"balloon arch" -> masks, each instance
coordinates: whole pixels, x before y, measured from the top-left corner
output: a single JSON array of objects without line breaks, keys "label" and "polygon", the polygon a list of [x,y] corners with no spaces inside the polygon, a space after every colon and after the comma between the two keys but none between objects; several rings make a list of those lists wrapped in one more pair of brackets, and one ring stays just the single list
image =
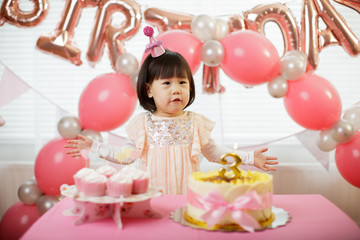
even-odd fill
[{"label": "balloon arch", "polygon": [[[304,128],[319,131],[317,142],[319,149],[327,152],[336,149],[335,156],[337,166],[344,179],[360,189],[360,176],[357,171],[360,167],[360,106],[354,106],[343,114],[339,94],[329,81],[315,74],[320,51],[329,44],[339,44],[350,55],[354,56],[360,54],[360,43],[344,19],[327,0],[315,0],[303,1],[303,13],[300,30],[291,11],[285,4],[277,3],[257,6],[241,14],[228,16],[224,19],[203,15],[196,16],[184,13],[175,13],[156,8],[148,8],[142,13],[139,4],[132,0],[110,1],[81,1],[83,4],[73,4],[81,0],[66,0],[64,11],[58,25],[52,34],[39,37],[36,45],[38,49],[63,58],[78,66],[82,64],[80,58],[81,52],[72,41],[83,7],[97,7],[96,21],[86,56],[89,62],[95,63],[100,60],[106,43],[109,50],[109,57],[115,73],[104,74],[93,79],[84,90],[79,101],[79,117],[64,117],[58,123],[58,130],[62,138],[52,140],[43,147],[37,157],[35,165],[35,176],[38,183],[28,182],[19,188],[19,198],[25,204],[31,203],[45,193],[39,207],[41,212],[46,211],[46,207],[56,203],[60,187],[62,183],[72,184],[72,175],[87,164],[82,156],[76,163],[65,153],[64,146],[66,139],[76,138],[79,133],[102,142],[101,131],[109,131],[122,125],[133,113],[136,103],[136,94],[132,86],[139,67],[139,61],[130,53],[125,52],[124,42],[130,40],[139,30],[143,17],[148,24],[155,26],[159,34],[157,38],[165,43],[166,48],[181,53],[188,62],[194,74],[203,61],[203,90],[207,93],[223,93],[224,89],[219,82],[218,72],[220,67],[229,78],[245,86],[254,86],[266,83],[270,96],[284,99],[285,108],[292,119]],[[48,0],[33,0],[34,6],[32,11],[22,12],[19,7],[19,1],[4,0],[1,9],[0,25],[6,22],[21,27],[33,27],[40,23],[46,15],[49,7]],[[284,54],[280,57],[273,45],[264,35],[264,25],[269,21],[273,21],[279,26],[284,40]],[[111,17],[116,11],[126,16],[122,26],[117,28],[111,25]],[[358,3],[342,0],[334,1],[360,12]],[[320,17],[327,26],[326,30],[320,31],[317,24]]]}]

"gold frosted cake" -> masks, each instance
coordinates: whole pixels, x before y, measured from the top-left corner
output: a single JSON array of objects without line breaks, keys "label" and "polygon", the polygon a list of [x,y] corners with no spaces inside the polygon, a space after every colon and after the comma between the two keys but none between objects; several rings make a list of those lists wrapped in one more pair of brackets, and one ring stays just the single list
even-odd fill
[{"label": "gold frosted cake", "polygon": [[252,231],[263,228],[274,220],[274,216],[272,212],[273,179],[272,175],[255,171],[244,171],[236,169],[237,173],[232,175],[232,177],[224,177],[224,168],[207,173],[201,172],[196,172],[189,176],[186,212],[184,217],[189,223],[213,230],[219,229]]}]

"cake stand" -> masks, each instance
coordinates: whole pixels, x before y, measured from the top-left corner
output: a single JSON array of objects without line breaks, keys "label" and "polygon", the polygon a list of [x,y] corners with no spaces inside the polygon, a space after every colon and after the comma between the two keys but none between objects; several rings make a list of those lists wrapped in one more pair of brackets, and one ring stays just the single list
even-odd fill
[{"label": "cake stand", "polygon": [[150,187],[146,193],[133,195],[126,197],[122,197],[116,198],[105,195],[100,197],[87,197],[82,192],[78,192],[75,185],[67,185],[65,184],[60,187],[61,193],[63,196],[71,198],[75,203],[73,208],[64,211],[62,215],[71,216],[78,216],[74,223],[76,226],[87,222],[91,222],[112,217],[119,229],[123,229],[123,225],[121,219],[123,217],[148,218],[158,218],[162,216],[150,208],[150,199],[157,197],[162,195],[162,189]]}]

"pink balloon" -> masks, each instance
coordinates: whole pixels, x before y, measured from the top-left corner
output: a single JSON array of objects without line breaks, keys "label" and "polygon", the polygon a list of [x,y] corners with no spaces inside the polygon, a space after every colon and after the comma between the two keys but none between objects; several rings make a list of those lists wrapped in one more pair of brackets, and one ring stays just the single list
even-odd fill
[{"label": "pink balloon", "polygon": [[136,92],[132,87],[130,81],[129,76],[117,73],[111,73],[107,74],[101,75],[91,81],[84,90],[79,101],[79,118],[83,129],[91,129],[99,131],[107,131],[112,130],[122,125],[132,114],[136,106],[137,98]]},{"label": "pink balloon", "polygon": [[[188,63],[193,74],[197,71],[201,63],[201,56],[200,54],[201,50],[202,42],[193,35],[188,32],[180,30],[172,30],[161,33],[156,39],[164,42],[164,48],[176,52],[180,54],[185,58]],[[144,54],[143,61],[149,53],[149,52]]]},{"label": "pink balloon", "polygon": [[70,154],[66,154],[67,149],[63,147],[66,143],[66,140],[62,138],[57,138],[50,141],[45,145],[43,147],[38,154],[35,163],[34,172],[35,170],[35,177],[38,185],[42,192],[48,195],[60,195],[60,186],[63,184],[73,185],[74,183],[73,176],[77,171],[86,166],[85,160],[81,157],[77,158],[73,158]]},{"label": "pink balloon", "polygon": [[16,240],[20,238],[39,217],[37,210],[36,204],[32,205],[26,205],[21,202],[17,202],[10,207],[5,213],[2,217],[0,224],[0,239],[12,240]]},{"label": "pink balloon", "polygon": [[288,91],[284,99],[285,108],[292,119],[305,128],[315,130],[322,130],[330,128],[334,123],[340,119],[342,106],[338,93],[332,84],[325,79],[311,73],[307,73],[295,81],[288,81]]},{"label": "pink balloon", "polygon": [[360,132],[355,132],[351,141],[343,144],[338,144],[336,148],[335,155],[336,164],[338,169],[340,173],[344,178],[346,180],[353,185],[360,188],[360,176],[359,172],[360,168]]},{"label": "pink balloon", "polygon": [[225,51],[225,56],[220,66],[227,76],[240,83],[249,86],[258,85],[269,81],[279,74],[280,70],[279,60],[280,61],[278,53],[271,41],[261,34],[250,30],[240,30],[227,35],[221,42]]}]

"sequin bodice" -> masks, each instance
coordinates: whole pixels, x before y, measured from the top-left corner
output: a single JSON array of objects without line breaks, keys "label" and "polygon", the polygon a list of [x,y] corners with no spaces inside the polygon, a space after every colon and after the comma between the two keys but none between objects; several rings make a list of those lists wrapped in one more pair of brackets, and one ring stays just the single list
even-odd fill
[{"label": "sequin bodice", "polygon": [[147,113],[146,119],[147,133],[147,140],[150,148],[157,147],[171,146],[188,145],[192,143],[193,137],[193,131],[192,116],[191,112],[185,112],[184,116],[173,118],[162,118],[158,119],[151,114],[152,113]]}]

